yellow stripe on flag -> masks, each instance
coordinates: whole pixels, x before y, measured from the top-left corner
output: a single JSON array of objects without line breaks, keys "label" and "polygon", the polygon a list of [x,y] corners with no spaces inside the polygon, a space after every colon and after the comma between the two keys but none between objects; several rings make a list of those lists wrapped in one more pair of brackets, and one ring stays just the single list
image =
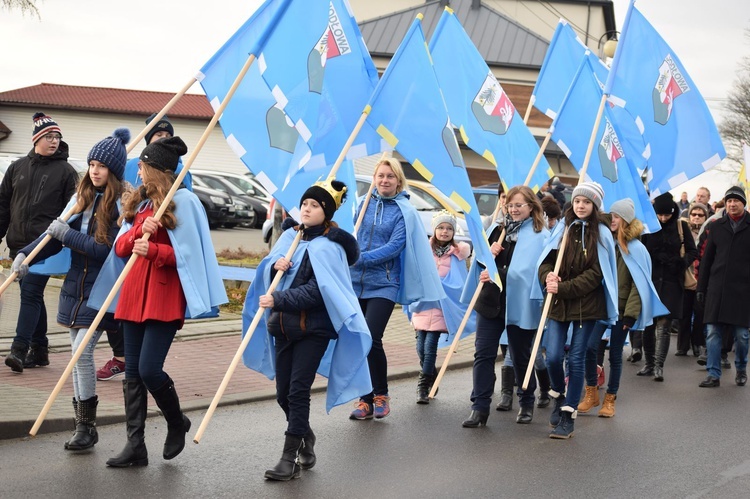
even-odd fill
[{"label": "yellow stripe on flag", "polygon": [[463,141],[467,146],[469,142],[469,138],[466,134],[463,126],[460,126],[459,128],[459,132]]},{"label": "yellow stripe on flag", "polygon": [[395,135],[391,132],[388,128],[381,124],[376,130],[379,135],[393,148],[395,149],[398,142],[399,142]]},{"label": "yellow stripe on flag", "polygon": [[419,172],[423,176],[427,182],[430,182],[434,176],[434,175],[419,159],[415,159],[412,164],[413,168]]},{"label": "yellow stripe on flag", "polygon": [[471,210],[469,203],[460,195],[457,192],[453,191],[450,196],[450,199],[454,201],[455,203],[459,205],[464,212],[468,214]]},{"label": "yellow stripe on flag", "polygon": [[482,156],[494,166],[497,167],[497,163],[494,156],[491,151],[487,150],[486,149],[482,155]]}]

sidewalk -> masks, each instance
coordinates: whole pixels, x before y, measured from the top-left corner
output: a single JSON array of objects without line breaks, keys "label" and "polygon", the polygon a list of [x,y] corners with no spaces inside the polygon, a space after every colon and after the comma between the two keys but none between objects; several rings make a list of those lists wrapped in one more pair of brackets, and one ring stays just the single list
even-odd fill
[{"label": "sidewalk", "polygon": [[[209,406],[240,343],[242,323],[240,315],[223,314],[217,319],[188,322],[178,334],[166,360],[165,369],[175,381],[183,409],[187,411],[204,410]],[[71,355],[69,334],[59,326],[52,326],[56,312],[57,290],[48,288],[51,299],[46,299],[50,320],[50,365],[43,368],[25,369],[22,374],[13,373],[4,363],[0,364],[0,439],[19,438],[27,435],[67,365]],[[388,357],[389,379],[415,377],[419,370],[419,364],[415,349],[414,331],[399,307],[393,313],[384,337],[384,346]],[[219,405],[239,404],[275,397],[275,383],[239,364]],[[124,414],[121,377],[96,384],[99,400],[97,424],[102,425],[124,422]],[[68,379],[41,427],[39,433],[73,430],[72,381]],[[471,366],[473,359],[473,335],[459,342],[458,352],[453,355],[450,368]],[[99,368],[112,354],[104,334],[99,342],[95,355],[96,364]],[[0,355],[7,355],[10,342],[7,333],[0,335]],[[7,306],[2,316],[3,329],[8,329],[8,322],[15,326],[15,317],[9,317]],[[318,376],[312,389],[317,391],[325,389],[326,379]],[[158,415],[157,407],[149,396],[149,416]],[[438,351],[438,366],[442,363],[448,349]],[[194,420],[195,429],[201,418]]]}]

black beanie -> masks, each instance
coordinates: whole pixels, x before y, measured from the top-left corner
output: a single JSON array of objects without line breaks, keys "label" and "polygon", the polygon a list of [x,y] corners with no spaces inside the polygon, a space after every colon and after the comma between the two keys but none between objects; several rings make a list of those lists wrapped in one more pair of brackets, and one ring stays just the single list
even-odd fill
[{"label": "black beanie", "polygon": [[[162,131],[167,131],[171,136],[175,136],[173,126],[166,115],[164,115],[145,136],[145,140],[146,144],[150,144],[152,138],[155,133]],[[150,124],[152,120],[156,117],[157,113],[154,113],[145,120],[146,125]]]},{"label": "black beanie", "polygon": [[676,203],[674,202],[672,194],[667,192],[654,198],[653,206],[656,214],[674,214],[676,207]]},{"label": "black beanie", "polygon": [[725,202],[729,199],[736,199],[740,201],[745,206],[747,206],[747,202],[744,190],[738,186],[731,186],[726,192],[724,198]]},{"label": "black beanie", "polygon": [[347,190],[346,186],[343,182],[336,180],[327,181],[317,182],[305,191],[300,200],[300,206],[305,199],[313,199],[318,202],[323,209],[326,221],[330,221],[333,217],[336,211],[341,205],[345,199]]},{"label": "black beanie", "polygon": [[188,148],[181,138],[176,136],[158,140],[146,146],[140,156],[140,160],[150,166],[163,171],[175,172],[179,161],[180,157],[188,152]]}]

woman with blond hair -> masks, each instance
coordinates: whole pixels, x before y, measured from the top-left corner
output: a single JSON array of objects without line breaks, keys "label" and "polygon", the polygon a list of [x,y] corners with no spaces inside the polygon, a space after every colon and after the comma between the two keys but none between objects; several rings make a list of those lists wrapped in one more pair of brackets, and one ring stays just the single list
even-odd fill
[{"label": "woman with blond hair", "polygon": [[[368,356],[368,362],[373,388],[371,393],[362,395],[350,415],[350,419],[361,420],[386,417],[390,412],[390,400],[387,379],[387,360],[382,341],[386,326],[396,303],[407,305],[419,301],[437,301],[445,296],[422,223],[406,192],[407,182],[399,161],[394,158],[384,158],[376,165],[373,180],[375,189],[368,193],[370,197],[357,236],[361,252],[358,260],[350,269],[354,292],[358,298],[372,337],[372,347]],[[363,209],[360,205],[356,215]]]}]

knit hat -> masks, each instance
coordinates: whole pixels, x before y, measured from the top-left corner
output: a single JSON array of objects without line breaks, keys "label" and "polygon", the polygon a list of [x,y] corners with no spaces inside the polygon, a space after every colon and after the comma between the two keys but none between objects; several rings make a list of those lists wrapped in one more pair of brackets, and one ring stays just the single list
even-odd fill
[{"label": "knit hat", "polygon": [[131,135],[129,129],[125,128],[117,128],[112,135],[102,140],[93,146],[87,157],[87,163],[96,160],[102,163],[116,176],[118,180],[122,180],[127,159],[127,155],[125,145],[130,141]]},{"label": "knit hat", "polygon": [[672,194],[669,191],[654,198],[653,202],[653,206],[656,214],[674,214],[676,210],[676,203],[674,202]]},{"label": "knit hat", "polygon": [[146,146],[141,153],[140,160],[152,167],[164,171],[175,172],[179,162],[180,157],[188,152],[188,148],[180,137],[171,137],[158,140]]},{"label": "knit hat", "polygon": [[434,215],[432,219],[432,228],[433,234],[438,226],[442,223],[449,223],[452,227],[455,233],[456,227],[456,218],[453,214],[446,210],[441,210]]},{"label": "knit hat", "polygon": [[617,215],[624,220],[629,224],[635,219],[635,209],[633,201],[629,198],[624,198],[613,203],[610,209],[610,213]]},{"label": "knit hat", "polygon": [[38,112],[33,115],[32,143],[35,144],[43,136],[50,133],[55,132],[62,134],[60,127],[51,117],[41,112]]},{"label": "knit hat", "polygon": [[323,209],[326,221],[330,221],[333,217],[336,211],[341,205],[346,197],[347,187],[342,181],[335,180],[329,180],[319,181],[305,191],[300,200],[300,206],[305,199],[313,199],[318,202]]},{"label": "knit hat", "polygon": [[595,182],[584,182],[577,185],[572,192],[571,200],[574,200],[578,196],[584,196],[593,202],[600,211],[602,209],[602,205],[604,194],[603,190],[600,184]]},{"label": "knit hat", "polygon": [[707,207],[702,203],[696,202],[694,202],[690,204],[688,211],[688,217],[691,212],[695,209],[699,209],[703,212],[706,217],[708,217],[709,213]]},{"label": "knit hat", "polygon": [[[157,132],[164,131],[168,132],[171,136],[175,136],[173,126],[166,115],[159,120],[156,124],[145,136],[146,144],[150,144],[152,138]],[[148,126],[158,113],[154,113],[146,119],[145,122]]]},{"label": "knit hat", "polygon": [[731,186],[726,192],[724,198],[725,203],[729,199],[736,199],[742,202],[745,207],[747,205],[745,193],[741,187],[737,186]]}]

